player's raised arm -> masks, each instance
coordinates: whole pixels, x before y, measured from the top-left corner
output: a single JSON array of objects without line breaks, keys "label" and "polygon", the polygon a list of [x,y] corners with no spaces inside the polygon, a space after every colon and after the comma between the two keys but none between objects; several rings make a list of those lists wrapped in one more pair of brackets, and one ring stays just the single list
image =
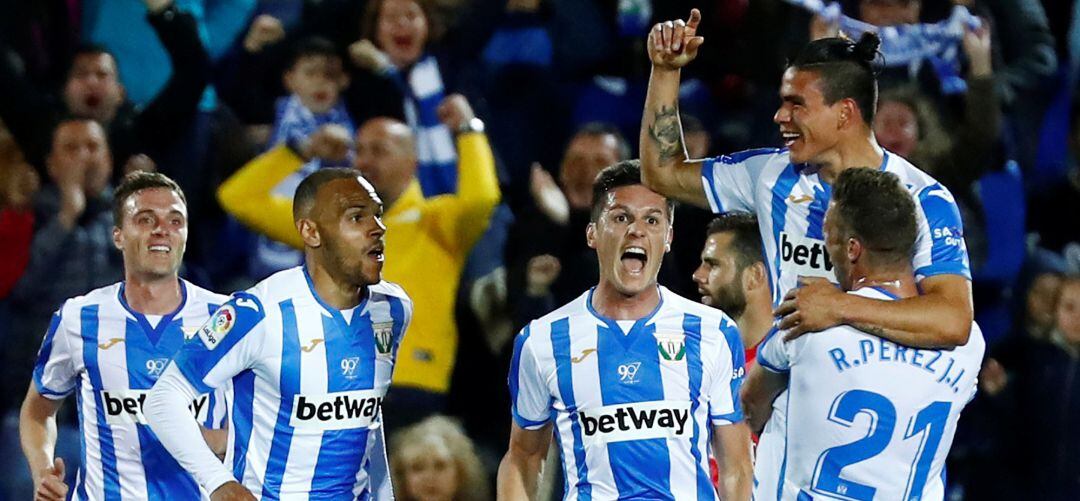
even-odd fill
[{"label": "player's raised arm", "polygon": [[639,138],[643,184],[664,195],[703,207],[709,207],[703,188],[700,163],[688,159],[683,140],[681,123],[678,112],[678,99],[681,68],[695,58],[704,38],[695,34],[701,19],[701,13],[693,8],[688,21],[678,20],[659,23],[652,28],[647,39],[647,48],[652,67]]},{"label": "player's raised arm", "polygon": [[528,430],[520,427],[517,423],[513,423],[508,450],[501,462],[498,470],[497,485],[497,500],[531,500],[536,499],[541,469],[549,447],[552,434],[550,423],[536,430]]}]

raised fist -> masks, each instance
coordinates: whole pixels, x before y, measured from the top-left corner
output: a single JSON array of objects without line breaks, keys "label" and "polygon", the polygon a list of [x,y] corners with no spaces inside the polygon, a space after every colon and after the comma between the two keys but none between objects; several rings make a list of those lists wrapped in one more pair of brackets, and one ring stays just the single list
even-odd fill
[{"label": "raised fist", "polygon": [[696,36],[696,31],[701,19],[701,15],[699,9],[692,9],[688,21],[679,20],[662,22],[657,24],[651,29],[647,38],[647,52],[654,67],[672,70],[680,69],[696,58],[698,50],[704,41],[704,37]]}]

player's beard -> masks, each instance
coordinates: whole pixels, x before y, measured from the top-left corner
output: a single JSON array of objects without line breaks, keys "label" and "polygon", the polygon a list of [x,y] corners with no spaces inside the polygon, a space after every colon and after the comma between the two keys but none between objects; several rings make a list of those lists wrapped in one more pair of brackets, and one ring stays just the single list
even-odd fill
[{"label": "player's beard", "polygon": [[712,302],[712,306],[718,308],[732,318],[737,320],[744,312],[747,305],[746,297],[741,288],[737,283],[733,282],[717,289],[715,293],[711,296]]}]

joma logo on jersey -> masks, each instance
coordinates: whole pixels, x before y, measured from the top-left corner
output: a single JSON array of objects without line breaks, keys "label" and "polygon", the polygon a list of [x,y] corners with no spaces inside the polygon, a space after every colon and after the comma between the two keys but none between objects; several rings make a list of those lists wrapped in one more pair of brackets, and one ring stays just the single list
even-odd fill
[{"label": "joma logo on jersey", "polygon": [[652,401],[605,406],[592,409],[582,409],[578,411],[578,417],[581,423],[585,441],[611,442],[665,438],[688,438],[691,432],[690,419],[690,401]]},{"label": "joma logo on jersey", "polygon": [[780,232],[780,250],[782,263],[789,265],[795,265],[800,276],[820,276],[832,279],[831,273],[833,268],[826,246],[822,240],[807,238],[799,239],[791,236],[786,232]]},{"label": "joma logo on jersey", "polygon": [[376,349],[379,355],[390,355],[393,347],[393,321],[388,322],[373,323],[372,327],[375,341]]},{"label": "joma logo on jersey", "polygon": [[155,378],[161,375],[168,364],[169,360],[168,358],[159,358],[155,359],[151,359],[146,361],[145,365],[148,375]]},{"label": "joma logo on jersey", "polygon": [[367,428],[374,423],[380,412],[383,392],[372,390],[363,390],[315,395],[307,395],[299,394],[294,397],[293,408],[290,425],[296,428],[327,430],[335,430]]},{"label": "joma logo on jersey", "polygon": [[342,375],[348,379],[354,379],[356,376],[356,370],[359,364],[359,357],[350,357],[342,359],[340,364],[342,371]]},{"label": "joma logo on jersey", "polygon": [[657,334],[657,348],[662,361],[675,362],[684,360],[686,352],[685,343],[685,334]]},{"label": "joma logo on jersey", "polygon": [[[122,390],[112,391],[102,390],[100,394],[106,417],[106,422],[111,425],[136,423],[146,425],[147,423],[143,413],[143,406],[150,390]],[[188,408],[199,421],[205,419],[205,413],[208,409],[209,394],[203,394],[196,397]]]}]

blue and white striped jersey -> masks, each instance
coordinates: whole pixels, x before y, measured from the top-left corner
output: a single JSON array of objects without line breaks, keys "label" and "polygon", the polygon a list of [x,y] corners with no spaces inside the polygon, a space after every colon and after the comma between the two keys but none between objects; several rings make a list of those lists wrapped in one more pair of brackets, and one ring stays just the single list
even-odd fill
[{"label": "blue and white striped jersey", "polygon": [[513,420],[524,429],[537,429],[552,421],[561,450],[566,483],[565,499],[718,499],[709,479],[709,442],[713,428],[743,420],[738,393],[743,377],[743,348],[736,325],[721,311],[687,300],[660,286],[660,303],[650,315],[635,321],[617,321],[600,316],[591,306],[592,290],[546,316],[531,322],[516,338],[509,378]]},{"label": "blue and white striped jersey", "polygon": [[397,350],[412,314],[412,302],[399,286],[385,281],[367,288],[366,297],[354,310],[343,312],[328,305],[318,297],[305,267],[296,267],[274,274],[246,292],[237,292],[183,348],[174,361],[180,372],[197,391],[208,391],[232,382],[234,394],[226,460],[235,478],[258,497],[269,500],[303,495],[314,499],[371,499],[371,464],[381,453],[381,403],[389,385]]},{"label": "blue and white striped jersey", "polygon": [[[713,211],[717,213],[736,210],[749,211],[757,215],[770,272],[774,302],[779,303],[786,292],[795,287],[799,276],[817,276],[836,282],[824,242],[823,221],[831,196],[831,185],[823,182],[811,166],[791,164],[787,149],[756,149],[704,161],[702,173],[706,196]],[[970,278],[969,263],[959,211],[952,195],[946,188],[899,156],[886,151],[881,168],[898,176],[914,198],[919,232],[913,264],[917,279],[944,274],[955,274]]]},{"label": "blue and white striped jersey", "polygon": [[[791,500],[832,499],[867,500],[871,499],[938,500],[944,499],[943,469],[962,409],[974,396],[985,345],[979,326],[973,324],[968,343],[951,351],[908,348],[844,325],[786,342],[776,334],[764,343],[757,359],[764,369],[790,373],[787,397],[787,444],[780,474],[780,491],[774,499]],[[896,299],[883,290],[866,288],[850,293],[881,300]]]},{"label": "blue and white striped jersey", "polygon": [[[37,358],[32,378],[39,394],[51,399],[62,399],[75,391],[77,398],[82,444],[82,455],[76,483],[72,491],[73,498],[82,500],[159,499],[197,499],[204,497],[195,481],[170,455],[147,426],[142,407],[148,392],[188,336],[192,335],[228,297],[210,292],[181,279],[182,303],[174,313],[150,318],[131,309],[124,298],[124,283],[120,283],[97,289],[85,295],[67,300],[53,318]],[[225,419],[227,388],[199,396],[190,407],[201,424],[208,428],[220,428]]]}]

